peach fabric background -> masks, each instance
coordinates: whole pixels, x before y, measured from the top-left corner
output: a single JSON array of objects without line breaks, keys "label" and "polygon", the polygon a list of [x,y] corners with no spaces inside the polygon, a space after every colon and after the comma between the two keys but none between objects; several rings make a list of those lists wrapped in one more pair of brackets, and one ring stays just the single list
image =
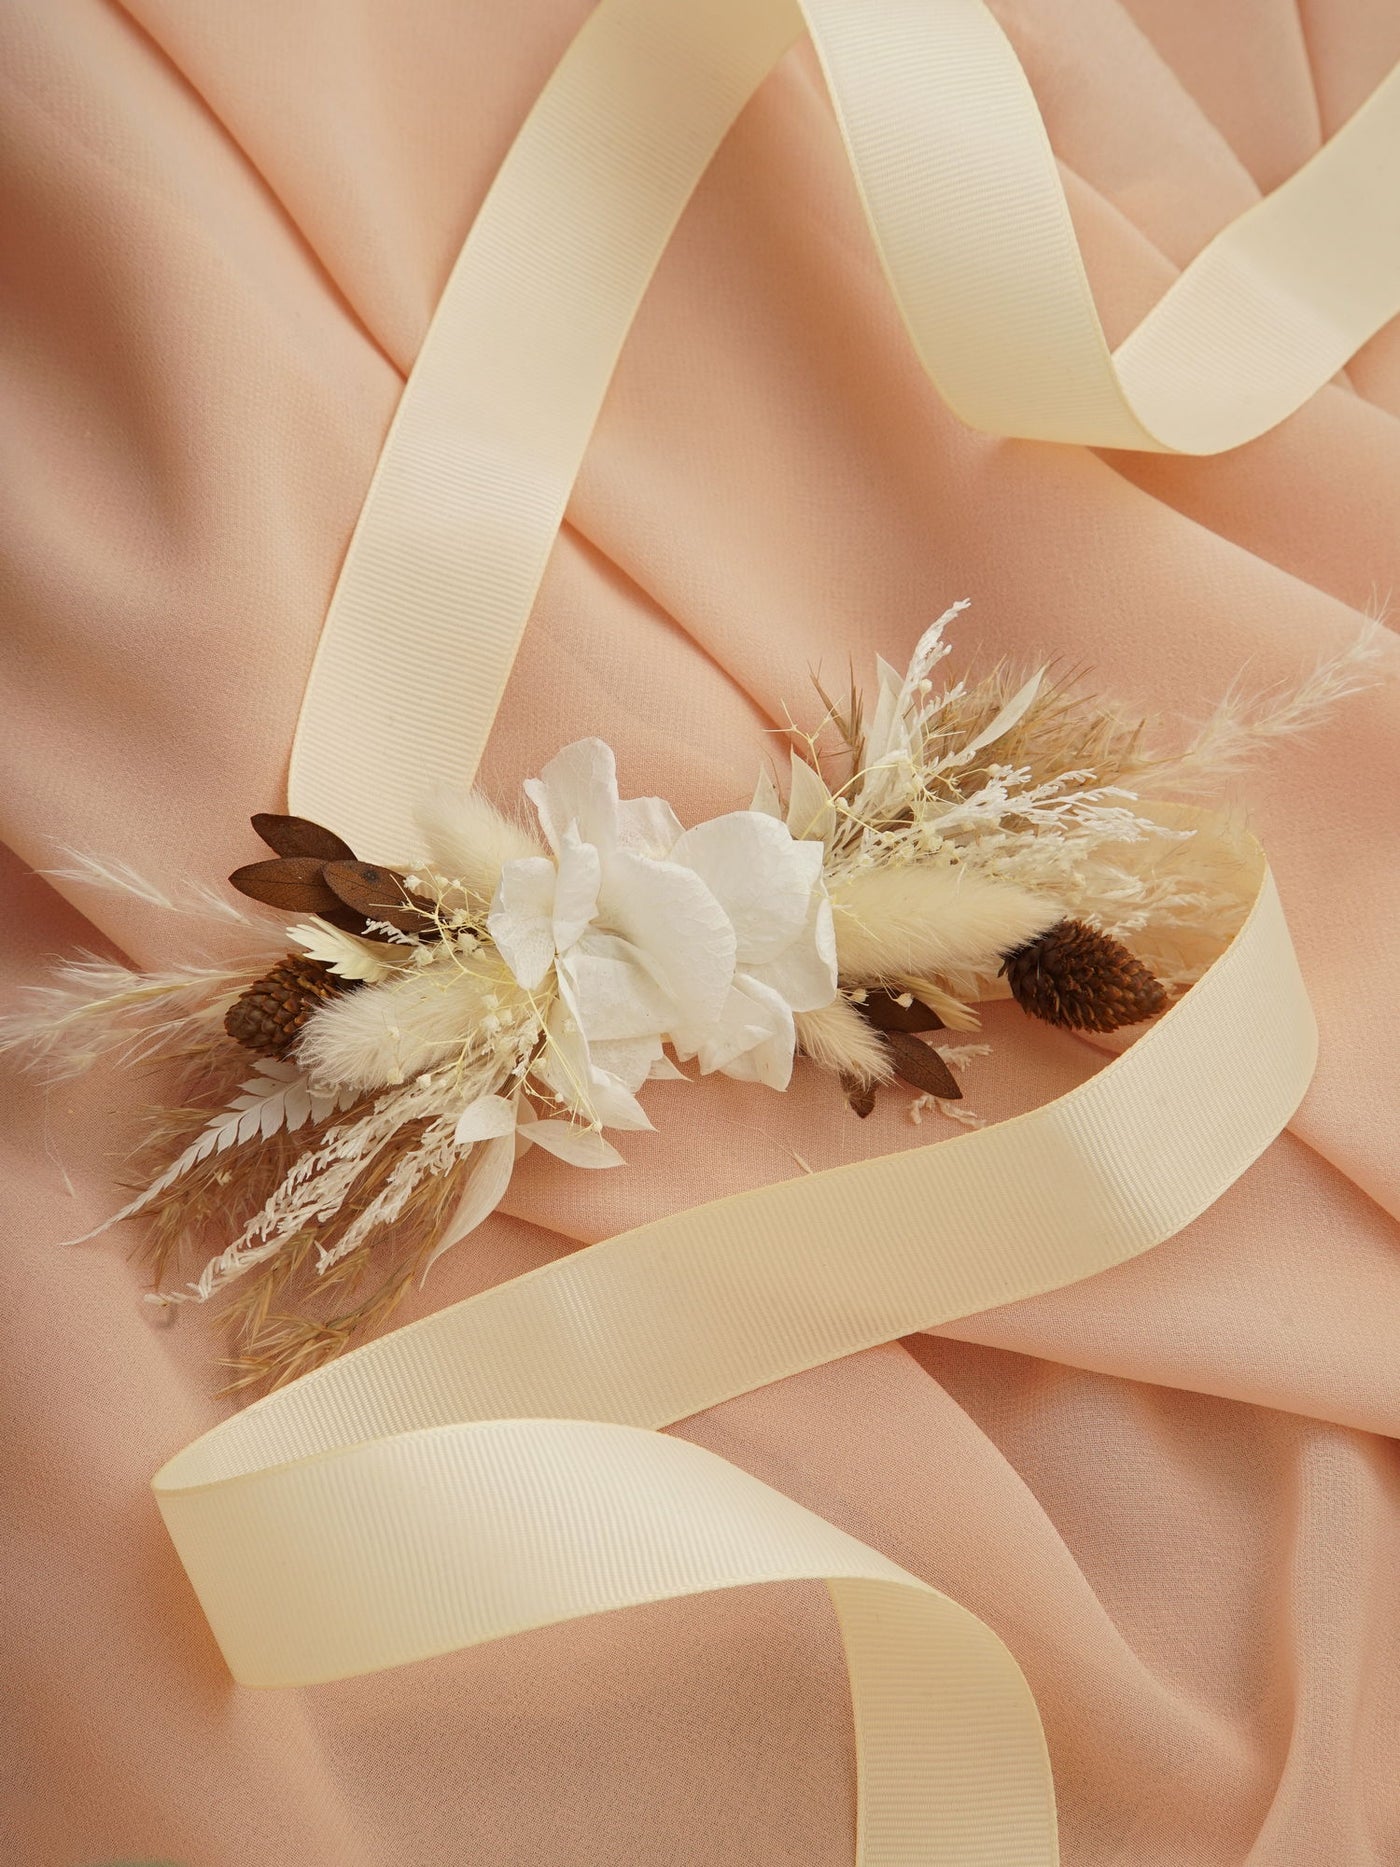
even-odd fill
[{"label": "peach fabric background", "polygon": [[[0,16],[4,292],[0,446],[7,968],[33,977],[54,948],[108,940],[144,962],[175,955],[189,936],[167,918],[35,879],[63,843],[127,859],[159,880],[219,876],[255,854],[247,813],[280,807],[289,736],[334,575],[388,419],[450,261],[521,116],[586,9],[578,0],[242,0],[12,0]],[[1036,1690],[1057,1772],[1067,1867],[1377,1867],[1400,1858],[1400,1484],[1397,1479],[1400,1151],[1395,1147],[1400,689],[1391,680],[1261,767],[1238,792],[1271,853],[1324,1032],[1321,1070],[1294,1128],[1209,1215],[1146,1258],[1067,1291],[862,1356],[733,1402],[681,1428],[946,1589],[1002,1633]],[[932,613],[971,594],[959,657],[1058,654],[1164,721],[1202,713],[1243,666],[1251,685],[1291,678],[1400,584],[1400,327],[1385,331],[1316,402],[1266,440],[1217,461],[1111,457],[991,440],[960,428],[920,376],[884,292],[812,60],[800,51],[764,87],[696,196],[627,349],[494,735],[484,777],[504,797],[562,741],[595,730],[618,746],[626,785],[705,814],[744,800],[784,700],[810,707],[809,671],[902,657]],[[162,1856],[196,1867],[843,1864],[852,1858],[852,1779],[844,1673],[821,1590],[765,1590],[608,1617],[363,1680],[262,1696],[229,1681],[145,1489],[157,1464],[216,1418],[218,1328],[200,1313],[157,1327],[119,1238],[69,1253],[58,1243],[101,1217],[144,1084],[96,1077],[51,1091],[9,1078],[3,1126],[3,1857],[30,1867]],[[1400,11],[1380,0],[1000,0],[1048,121],[1110,335],[1120,336],[1216,229],[1308,156],[1400,56]],[[802,1075],[789,1098],[738,1085],[653,1087],[656,1136],[627,1137],[628,1170],[586,1177],[533,1157],[502,1216],[437,1267],[419,1313],[652,1215],[798,1170],[944,1137],[890,1101],[862,1127]],[[1046,1099],[1097,1066],[1094,1051],[997,1008],[967,1097],[991,1118]]]}]

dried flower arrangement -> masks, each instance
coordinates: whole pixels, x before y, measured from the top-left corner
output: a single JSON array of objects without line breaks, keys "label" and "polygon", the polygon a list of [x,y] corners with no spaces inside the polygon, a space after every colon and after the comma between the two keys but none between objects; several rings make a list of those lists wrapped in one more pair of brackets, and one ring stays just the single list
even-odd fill
[{"label": "dried flower arrangement", "polygon": [[234,871],[235,890],[295,920],[283,930],[201,890],[177,903],[122,866],[89,861],[63,874],[176,910],[236,919],[256,949],[244,963],[143,974],[91,957],[72,962],[0,1028],[0,1048],[20,1048],[58,1073],[78,1073],[103,1053],[173,1068],[179,1093],[153,1117],[135,1197],[106,1223],[143,1218],[158,1286],[189,1242],[217,1245],[194,1283],[152,1295],[161,1304],[202,1301],[233,1285],[234,1385],[287,1381],[382,1321],[419,1275],[498,1207],[520,1155],[536,1146],[582,1169],[622,1163],[606,1133],[651,1127],[638,1096],[647,1080],[719,1073],[785,1090],[798,1055],[830,1074],[858,1117],[896,1080],[941,1112],[967,1121],[954,1071],[982,1046],[935,1046],[931,1033],[976,1029],[979,1001],[1009,995],[1031,1016],[1074,1030],[1109,1032],[1151,1018],[1196,978],[1234,932],[1247,905],[1230,833],[1181,828],[1152,801],[1217,778],[1253,744],[1297,729],[1358,684],[1371,636],[1286,695],[1250,706],[1232,696],[1182,754],[1150,753],[1142,726],[1044,673],[933,683],[959,603],[924,633],[904,674],[880,662],[872,707],[854,689],[811,734],[796,733],[785,798],[765,774],[749,807],[685,829],[663,799],[620,797],[613,752],[597,738],[570,745],[524,786],[534,821],[512,820],[475,792],[439,787],[419,811],[420,858],[401,871],[363,862],[335,832],[294,816],[253,817],[273,857]]}]

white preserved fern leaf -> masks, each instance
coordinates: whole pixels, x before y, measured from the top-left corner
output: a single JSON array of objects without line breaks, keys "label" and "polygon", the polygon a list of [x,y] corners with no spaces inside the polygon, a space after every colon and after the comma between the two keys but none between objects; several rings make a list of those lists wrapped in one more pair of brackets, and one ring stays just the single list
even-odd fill
[{"label": "white preserved fern leaf", "polygon": [[318,918],[287,928],[287,936],[305,951],[309,957],[325,964],[339,977],[370,983],[384,981],[409,963],[406,949],[366,939],[338,928]]},{"label": "white preserved fern leaf", "polygon": [[294,1131],[310,1120],[323,1121],[348,1099],[346,1092],[329,1093],[312,1090],[295,1064],[261,1058],[255,1066],[258,1073],[240,1086],[240,1092],[226,1109],[220,1111],[159,1177],[119,1211],[71,1243],[82,1244],[139,1213],[205,1158],[256,1138],[266,1139],[281,1131]]}]

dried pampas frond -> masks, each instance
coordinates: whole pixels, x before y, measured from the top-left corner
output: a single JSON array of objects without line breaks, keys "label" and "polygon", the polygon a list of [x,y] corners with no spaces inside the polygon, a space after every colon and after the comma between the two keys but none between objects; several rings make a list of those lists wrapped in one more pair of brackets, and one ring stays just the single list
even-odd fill
[{"label": "dried pampas frond", "polygon": [[842,993],[820,1010],[795,1014],[799,1050],[820,1068],[833,1072],[861,1090],[893,1080],[894,1073],[887,1043]]},{"label": "dried pampas frond", "polygon": [[831,889],[839,965],[842,978],[867,983],[998,970],[1002,954],[1034,937],[1064,916],[1061,904],[959,865],[908,864],[869,868],[837,879]]},{"label": "dried pampas frond", "polygon": [[177,892],[171,892],[141,874],[134,866],[120,860],[104,858],[65,846],[61,849],[67,865],[40,870],[46,878],[129,898],[141,904],[183,916],[230,923],[262,935],[269,945],[282,943],[278,924],[251,914],[219,891],[199,881],[186,881]]},{"label": "dried pampas frond", "polygon": [[1390,633],[1379,618],[1368,618],[1353,640],[1335,654],[1319,661],[1300,681],[1249,695],[1238,679],[1181,752],[1141,759],[1132,772],[1133,781],[1148,780],[1181,796],[1216,789],[1273,743],[1307,732],[1324,722],[1338,703],[1377,684]]},{"label": "dried pampas frond", "polygon": [[72,1078],[111,1056],[130,1066],[170,1055],[207,1039],[220,1028],[227,1008],[262,968],[263,960],[227,966],[187,965],[159,973],[141,973],[122,963],[84,953],[55,969],[52,984],[26,988],[21,1008],[0,1019],[0,1054],[22,1051],[27,1067],[40,1068],[55,1079]]},{"label": "dried pampas frond", "polygon": [[508,818],[478,792],[445,784],[437,786],[414,811],[414,822],[423,839],[426,856],[432,867],[461,887],[469,905],[479,909],[490,905],[506,862],[544,855],[542,845],[522,826]]}]

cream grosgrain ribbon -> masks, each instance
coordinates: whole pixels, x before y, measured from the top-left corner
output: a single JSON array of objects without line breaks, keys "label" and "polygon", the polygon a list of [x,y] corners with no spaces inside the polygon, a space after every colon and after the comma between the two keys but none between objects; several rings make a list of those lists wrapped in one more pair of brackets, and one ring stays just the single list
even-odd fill
[{"label": "cream grosgrain ribbon", "polygon": [[[421,771],[473,776],[623,340],[676,221],[733,119],[807,22],[823,65],[848,155],[895,298],[930,377],[963,419],[993,433],[1099,446],[1212,454],[1253,438],[1296,410],[1400,307],[1400,69],[1390,75],[1352,120],[1292,179],[1218,234],[1113,355],[1097,316],[1044,125],[1015,54],[980,0],[744,0],[602,0],[541,93],[469,233],[399,405],[332,600],[299,721],[289,783],[294,810],[336,827],[367,858],[400,856]],[[411,756],[400,722],[413,720]]]},{"label": "cream grosgrain ribbon", "polygon": [[[1094,1275],[1167,1239],[1221,1195],[1282,1129],[1310,1080],[1316,1035],[1273,884],[1256,850],[1258,894],[1244,929],[1202,980],[1136,1045],[1066,1097],[996,1128],[752,1192],[649,1224],[394,1333],[248,1409],[174,1458],[155,1480],[161,1510],[233,1672],[251,1684],[306,1683],[375,1669],[533,1627],[644,1601],[792,1577],[825,1578],[843,1630],[855,1708],[860,1860],[870,1867],[942,1863],[1035,1866],[1055,1860],[1053,1796],[1035,1704],[1012,1658],[976,1617],[785,1498],[660,1428],[733,1396],[871,1345]],[[635,307],[698,176],[744,102],[807,20],[823,63],[878,246],[920,355],[958,412],[993,431],[1092,444],[1213,451],[1251,437],[1299,406],[1400,303],[1400,81],[1395,76],[1299,176],[1219,236],[1114,357],[1103,342],[1041,122],[1014,55],[977,0],[735,0],[601,0],[528,119],[464,247],[400,406],[347,558],[303,709],[290,782],[291,804],[384,860],[400,852],[421,773],[474,771],[596,414]],[[414,718],[411,763],[393,721]]]},{"label": "cream grosgrain ribbon", "polygon": [[650,1223],[399,1330],[250,1407],[177,1455],[154,1480],[161,1512],[233,1673],[251,1685],[303,1684],[384,1667],[611,1608],[777,1579],[824,1578],[842,1627],[855,1711],[859,1860],[869,1867],[986,1863],[1047,1867],[1056,1857],[1053,1795],[1036,1706],[1010,1654],[980,1622],[925,1584],[722,1460],[654,1430],[734,1396],[860,1349],[1091,1275],[1143,1252],[1180,1229],[1231,1185],[1285,1125],[1312,1074],[1316,1032],[1273,884],[1256,851],[1259,892],[1244,929],[1204,978],[1133,1047],[1064,1097],[1006,1123],[943,1143],[770,1186]]}]

